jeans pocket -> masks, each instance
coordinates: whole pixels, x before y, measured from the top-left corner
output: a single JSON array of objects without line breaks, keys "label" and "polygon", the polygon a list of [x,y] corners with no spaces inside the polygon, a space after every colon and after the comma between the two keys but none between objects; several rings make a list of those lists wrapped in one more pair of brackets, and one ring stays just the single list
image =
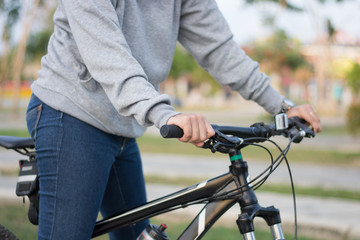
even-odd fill
[{"label": "jeans pocket", "polygon": [[42,108],[42,104],[41,103],[27,110],[26,117],[27,127],[30,134],[34,141],[36,142],[36,131],[37,125],[39,121],[41,113]]}]

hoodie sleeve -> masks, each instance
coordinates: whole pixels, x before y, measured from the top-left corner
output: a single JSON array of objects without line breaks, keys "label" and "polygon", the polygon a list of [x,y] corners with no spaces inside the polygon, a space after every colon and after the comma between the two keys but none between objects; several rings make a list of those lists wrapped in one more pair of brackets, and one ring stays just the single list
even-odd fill
[{"label": "hoodie sleeve", "polygon": [[159,127],[171,116],[175,114],[174,110],[170,105],[170,100],[168,96],[160,94],[148,80],[143,68],[133,56],[121,29],[121,24],[116,13],[115,9],[110,0],[103,0],[99,1],[95,0],[60,0],[59,5],[64,8],[71,32],[79,50],[82,59],[91,75],[101,86],[112,104],[121,115],[134,117],[143,126],[154,124]]},{"label": "hoodie sleeve", "polygon": [[282,96],[270,86],[270,78],[263,73],[259,72],[259,64],[249,58],[233,39],[233,36],[227,23],[214,0],[183,0],[180,31],[179,32],[179,41],[195,58],[199,64],[215,78],[221,85],[227,85],[233,90],[239,92],[241,96],[248,100],[252,100],[256,102],[271,114],[275,114],[279,112],[281,107]]}]

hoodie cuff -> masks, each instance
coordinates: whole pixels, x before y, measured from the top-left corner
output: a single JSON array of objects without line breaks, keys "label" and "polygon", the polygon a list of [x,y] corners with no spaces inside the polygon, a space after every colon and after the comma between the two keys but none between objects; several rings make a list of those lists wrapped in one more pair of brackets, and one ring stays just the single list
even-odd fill
[{"label": "hoodie cuff", "polygon": [[172,106],[168,104],[164,103],[160,103],[156,105],[149,111],[149,112],[147,117],[148,121],[152,123],[158,128],[159,128],[167,123],[168,119],[176,115],[181,114],[178,112],[176,112]]},{"label": "hoodie cuff", "polygon": [[256,102],[263,107],[263,108],[271,114],[274,115],[278,114],[281,110],[282,102],[284,98],[285,97],[281,95],[274,89],[269,85],[267,89],[263,93],[261,96],[261,99],[260,99]]}]

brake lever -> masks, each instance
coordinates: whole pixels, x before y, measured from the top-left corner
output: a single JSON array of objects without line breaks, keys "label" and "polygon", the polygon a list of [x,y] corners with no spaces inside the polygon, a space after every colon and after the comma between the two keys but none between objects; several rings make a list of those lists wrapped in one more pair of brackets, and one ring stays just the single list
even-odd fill
[{"label": "brake lever", "polygon": [[315,135],[314,131],[313,131],[305,125],[306,121],[297,117],[291,117],[290,119],[293,126],[293,127],[288,130],[288,137],[292,138],[296,137],[295,138],[293,142],[298,143],[300,143],[303,138],[305,137],[312,138],[310,137],[315,137]]},{"label": "brake lever", "polygon": [[217,151],[224,153],[229,153],[230,149],[234,149],[241,145],[244,141],[243,139],[238,137],[232,136],[232,137],[225,134],[224,134],[216,129],[216,126],[213,126],[215,133],[215,135],[209,139],[209,140],[204,143],[203,148],[207,148],[210,149],[214,153]]},{"label": "brake lever", "polygon": [[308,126],[305,125],[306,121],[298,117],[292,117],[290,118],[295,125],[300,131],[304,131],[305,133],[305,137],[315,137],[315,132],[311,130]]}]

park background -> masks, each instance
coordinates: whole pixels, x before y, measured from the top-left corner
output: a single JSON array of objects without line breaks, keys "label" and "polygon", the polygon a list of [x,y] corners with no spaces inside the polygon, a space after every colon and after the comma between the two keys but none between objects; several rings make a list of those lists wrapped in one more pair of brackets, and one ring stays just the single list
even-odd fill
[{"label": "park background", "polygon": [[[296,146],[292,159],[296,163],[311,167],[328,166],[341,170],[352,168],[356,173],[360,173],[360,65],[360,31],[359,18],[360,2],[356,0],[330,0],[280,1],[232,0],[217,0],[218,4],[234,33],[234,38],[249,56],[260,63],[260,70],[272,77],[272,86],[297,103],[310,103],[314,105],[322,121],[324,129],[315,139],[307,140],[303,145]],[[30,83],[36,79],[40,64],[41,57],[46,53],[47,42],[52,32],[52,16],[57,2],[53,0],[42,1],[36,0],[0,0],[0,31],[2,39],[0,45],[0,134],[27,136],[25,125],[25,108],[31,94]],[[174,106],[181,112],[201,112],[213,123],[242,125],[247,126],[255,121],[271,121],[270,116],[254,103],[243,100],[240,96],[217,84],[215,80],[199,67],[195,61],[182,47],[178,45],[172,68],[167,81],[160,85],[160,90],[172,97]],[[322,199],[336,198],[360,205],[360,188],[353,185],[358,185],[360,178],[356,176],[343,186],[326,182],[310,185],[300,183],[299,190],[301,194]],[[171,141],[164,141],[158,137],[158,130],[151,127],[144,137],[139,139],[140,146],[147,157],[153,154],[163,153],[197,155],[199,150],[185,145],[179,145]],[[170,182],[177,186],[186,181],[195,183],[198,178],[193,176],[178,176],[174,179],[165,173],[161,177],[157,171],[147,174],[148,182],[155,184]],[[338,229],[333,239],[347,239],[360,231],[358,227],[350,224]],[[13,165],[0,164],[0,176],[13,176]],[[325,230],[315,235],[313,230],[303,230],[302,234],[313,237],[330,239]],[[267,189],[267,192],[284,193],[274,188],[287,184],[288,180]],[[265,156],[250,152],[249,156],[257,161]],[[336,218],[330,211],[328,217]],[[332,228],[332,225],[319,227]],[[304,153],[311,156],[303,158]],[[353,213],[360,217],[360,212]],[[15,201],[7,199],[6,203]]]}]

